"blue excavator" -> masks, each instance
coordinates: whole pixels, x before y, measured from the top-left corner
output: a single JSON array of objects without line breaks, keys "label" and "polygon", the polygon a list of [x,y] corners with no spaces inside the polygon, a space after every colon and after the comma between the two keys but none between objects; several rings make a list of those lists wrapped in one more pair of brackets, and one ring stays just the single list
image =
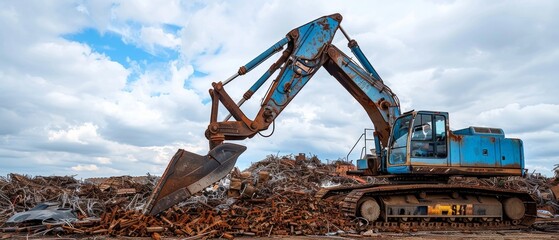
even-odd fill
[{"label": "blue excavator", "polygon": [[[511,229],[529,227],[536,219],[536,201],[527,193],[519,190],[468,184],[455,179],[482,178],[526,175],[522,140],[506,138],[501,128],[471,127],[459,130],[449,130],[449,113],[436,111],[409,111],[402,114],[398,98],[385,83],[363,53],[356,41],[350,38],[341,26],[342,17],[339,13],[319,18],[295,29],[243,67],[227,80],[213,83],[209,93],[211,97],[211,109],[210,122],[204,134],[209,141],[210,152],[204,156],[180,149],[172,159],[154,190],[145,210],[146,214],[155,215],[186,199],[226,176],[233,168],[239,155],[245,151],[247,147],[224,141],[251,138],[270,127],[284,109],[321,67],[337,80],[361,105],[374,125],[374,154],[367,154],[357,161],[357,169],[349,174],[386,178],[388,183],[382,184],[366,184],[348,187],[324,188],[317,193],[315,197],[328,201],[337,201],[346,214],[378,227],[411,226],[427,228],[498,228]],[[238,77],[252,70],[279,51],[281,55],[247,91],[238,102],[234,102],[225,89],[226,85]],[[279,70],[278,74],[270,84],[257,115],[251,120],[239,108]],[[357,62],[331,43],[338,29],[347,38],[349,47]],[[222,121],[218,121],[218,109],[221,103],[229,113]]]}]

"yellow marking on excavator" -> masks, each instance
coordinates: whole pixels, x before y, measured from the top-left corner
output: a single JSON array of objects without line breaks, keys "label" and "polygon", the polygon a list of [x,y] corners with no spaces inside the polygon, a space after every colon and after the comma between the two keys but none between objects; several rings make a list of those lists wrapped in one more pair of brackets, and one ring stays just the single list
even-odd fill
[{"label": "yellow marking on excavator", "polygon": [[437,204],[433,206],[428,206],[428,215],[473,215],[473,205],[471,204],[456,205],[450,204]]}]

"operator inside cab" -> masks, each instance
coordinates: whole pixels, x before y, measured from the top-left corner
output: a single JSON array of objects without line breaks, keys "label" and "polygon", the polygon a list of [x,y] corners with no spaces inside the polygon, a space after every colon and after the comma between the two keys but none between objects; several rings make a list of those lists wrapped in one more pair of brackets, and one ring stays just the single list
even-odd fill
[{"label": "operator inside cab", "polygon": [[433,145],[431,144],[432,138],[432,131],[431,122],[424,122],[423,124],[414,127],[414,131],[412,135],[412,139],[413,141],[411,155],[412,156],[428,157],[433,156]]},{"label": "operator inside cab", "polygon": [[427,123],[422,126],[423,141],[424,140],[432,140],[432,131],[431,124],[429,123]]}]

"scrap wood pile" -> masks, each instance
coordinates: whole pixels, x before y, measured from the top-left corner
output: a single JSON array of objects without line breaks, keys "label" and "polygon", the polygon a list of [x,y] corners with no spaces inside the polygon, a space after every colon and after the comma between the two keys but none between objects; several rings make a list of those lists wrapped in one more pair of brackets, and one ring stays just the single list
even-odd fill
[{"label": "scrap wood pile", "polygon": [[[269,156],[263,160],[255,163],[245,171],[241,172],[236,169],[227,177],[199,194],[179,204],[155,217],[142,215],[141,211],[145,205],[157,179],[149,175],[140,181],[127,176],[79,181],[71,177],[36,177],[32,178],[11,173],[7,178],[0,178],[0,229],[4,232],[23,232],[39,235],[48,233],[67,234],[106,234],[118,236],[149,236],[156,238],[162,235],[172,235],[218,237],[286,235],[321,235],[329,233],[350,233],[354,222],[343,215],[337,206],[316,200],[313,195],[323,186],[358,184],[357,180],[351,177],[343,176],[336,172],[336,163],[330,164],[321,163],[316,157],[306,158],[303,154],[294,158],[290,156],[283,157]],[[64,219],[8,223],[8,218],[15,213],[28,210],[44,202],[56,202],[58,206],[74,210],[76,219]]]}]

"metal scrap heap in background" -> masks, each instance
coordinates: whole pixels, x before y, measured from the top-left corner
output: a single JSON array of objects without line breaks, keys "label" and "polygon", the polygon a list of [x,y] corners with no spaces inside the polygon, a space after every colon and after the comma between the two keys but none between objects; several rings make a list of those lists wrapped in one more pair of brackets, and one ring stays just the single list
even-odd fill
[{"label": "metal scrap heap in background", "polygon": [[[303,155],[282,157],[271,156],[254,164],[242,173],[237,168],[227,177],[201,193],[155,217],[142,215],[141,212],[157,180],[154,176],[136,177],[120,177],[89,179],[80,182],[72,177],[28,177],[12,173],[6,178],[0,178],[0,224],[3,238],[8,238],[13,234],[23,233],[36,236],[51,233],[66,234],[129,236],[150,236],[156,240],[162,235],[171,235],[232,238],[238,236],[303,235],[339,234],[356,237],[359,232],[355,221],[344,216],[335,204],[314,199],[316,191],[325,186],[358,184],[364,180],[345,176],[338,170],[347,168],[342,161],[324,165],[315,157],[308,158]],[[509,188],[524,189],[530,192],[538,202],[542,217],[554,218],[558,212],[559,178],[547,178],[533,174],[526,178],[493,178],[489,179],[457,178],[452,180],[472,184],[498,186]],[[73,209],[75,218],[60,218],[43,216],[70,216],[62,214],[48,214]],[[35,206],[47,206],[33,214],[28,214],[16,221],[19,212],[33,213]],[[558,231],[557,225],[547,223],[536,226]],[[52,208],[54,202],[59,208]]]},{"label": "metal scrap heap in background", "polygon": [[[28,232],[39,235],[49,232],[80,234],[107,234],[121,236],[151,236],[157,238],[160,234],[169,235],[228,237],[243,235],[251,236],[284,235],[311,235],[350,230],[353,223],[342,215],[337,207],[314,200],[314,193],[324,185],[357,184],[357,180],[344,176],[340,176],[336,171],[336,164],[323,164],[316,157],[306,158],[300,154],[296,159],[289,157],[278,157],[270,156],[264,160],[253,164],[250,168],[243,172],[236,169],[226,178],[194,197],[168,210],[156,217],[146,216],[140,214],[156,181],[155,177],[149,176],[143,178],[119,177],[104,179],[89,179],[81,183],[72,177],[39,177],[31,178],[16,174],[0,179],[0,223],[4,223],[2,227],[2,232]],[[59,206],[76,210],[77,218],[45,221],[30,221],[13,224],[5,223],[14,213],[27,210],[42,202],[58,202]]]}]

